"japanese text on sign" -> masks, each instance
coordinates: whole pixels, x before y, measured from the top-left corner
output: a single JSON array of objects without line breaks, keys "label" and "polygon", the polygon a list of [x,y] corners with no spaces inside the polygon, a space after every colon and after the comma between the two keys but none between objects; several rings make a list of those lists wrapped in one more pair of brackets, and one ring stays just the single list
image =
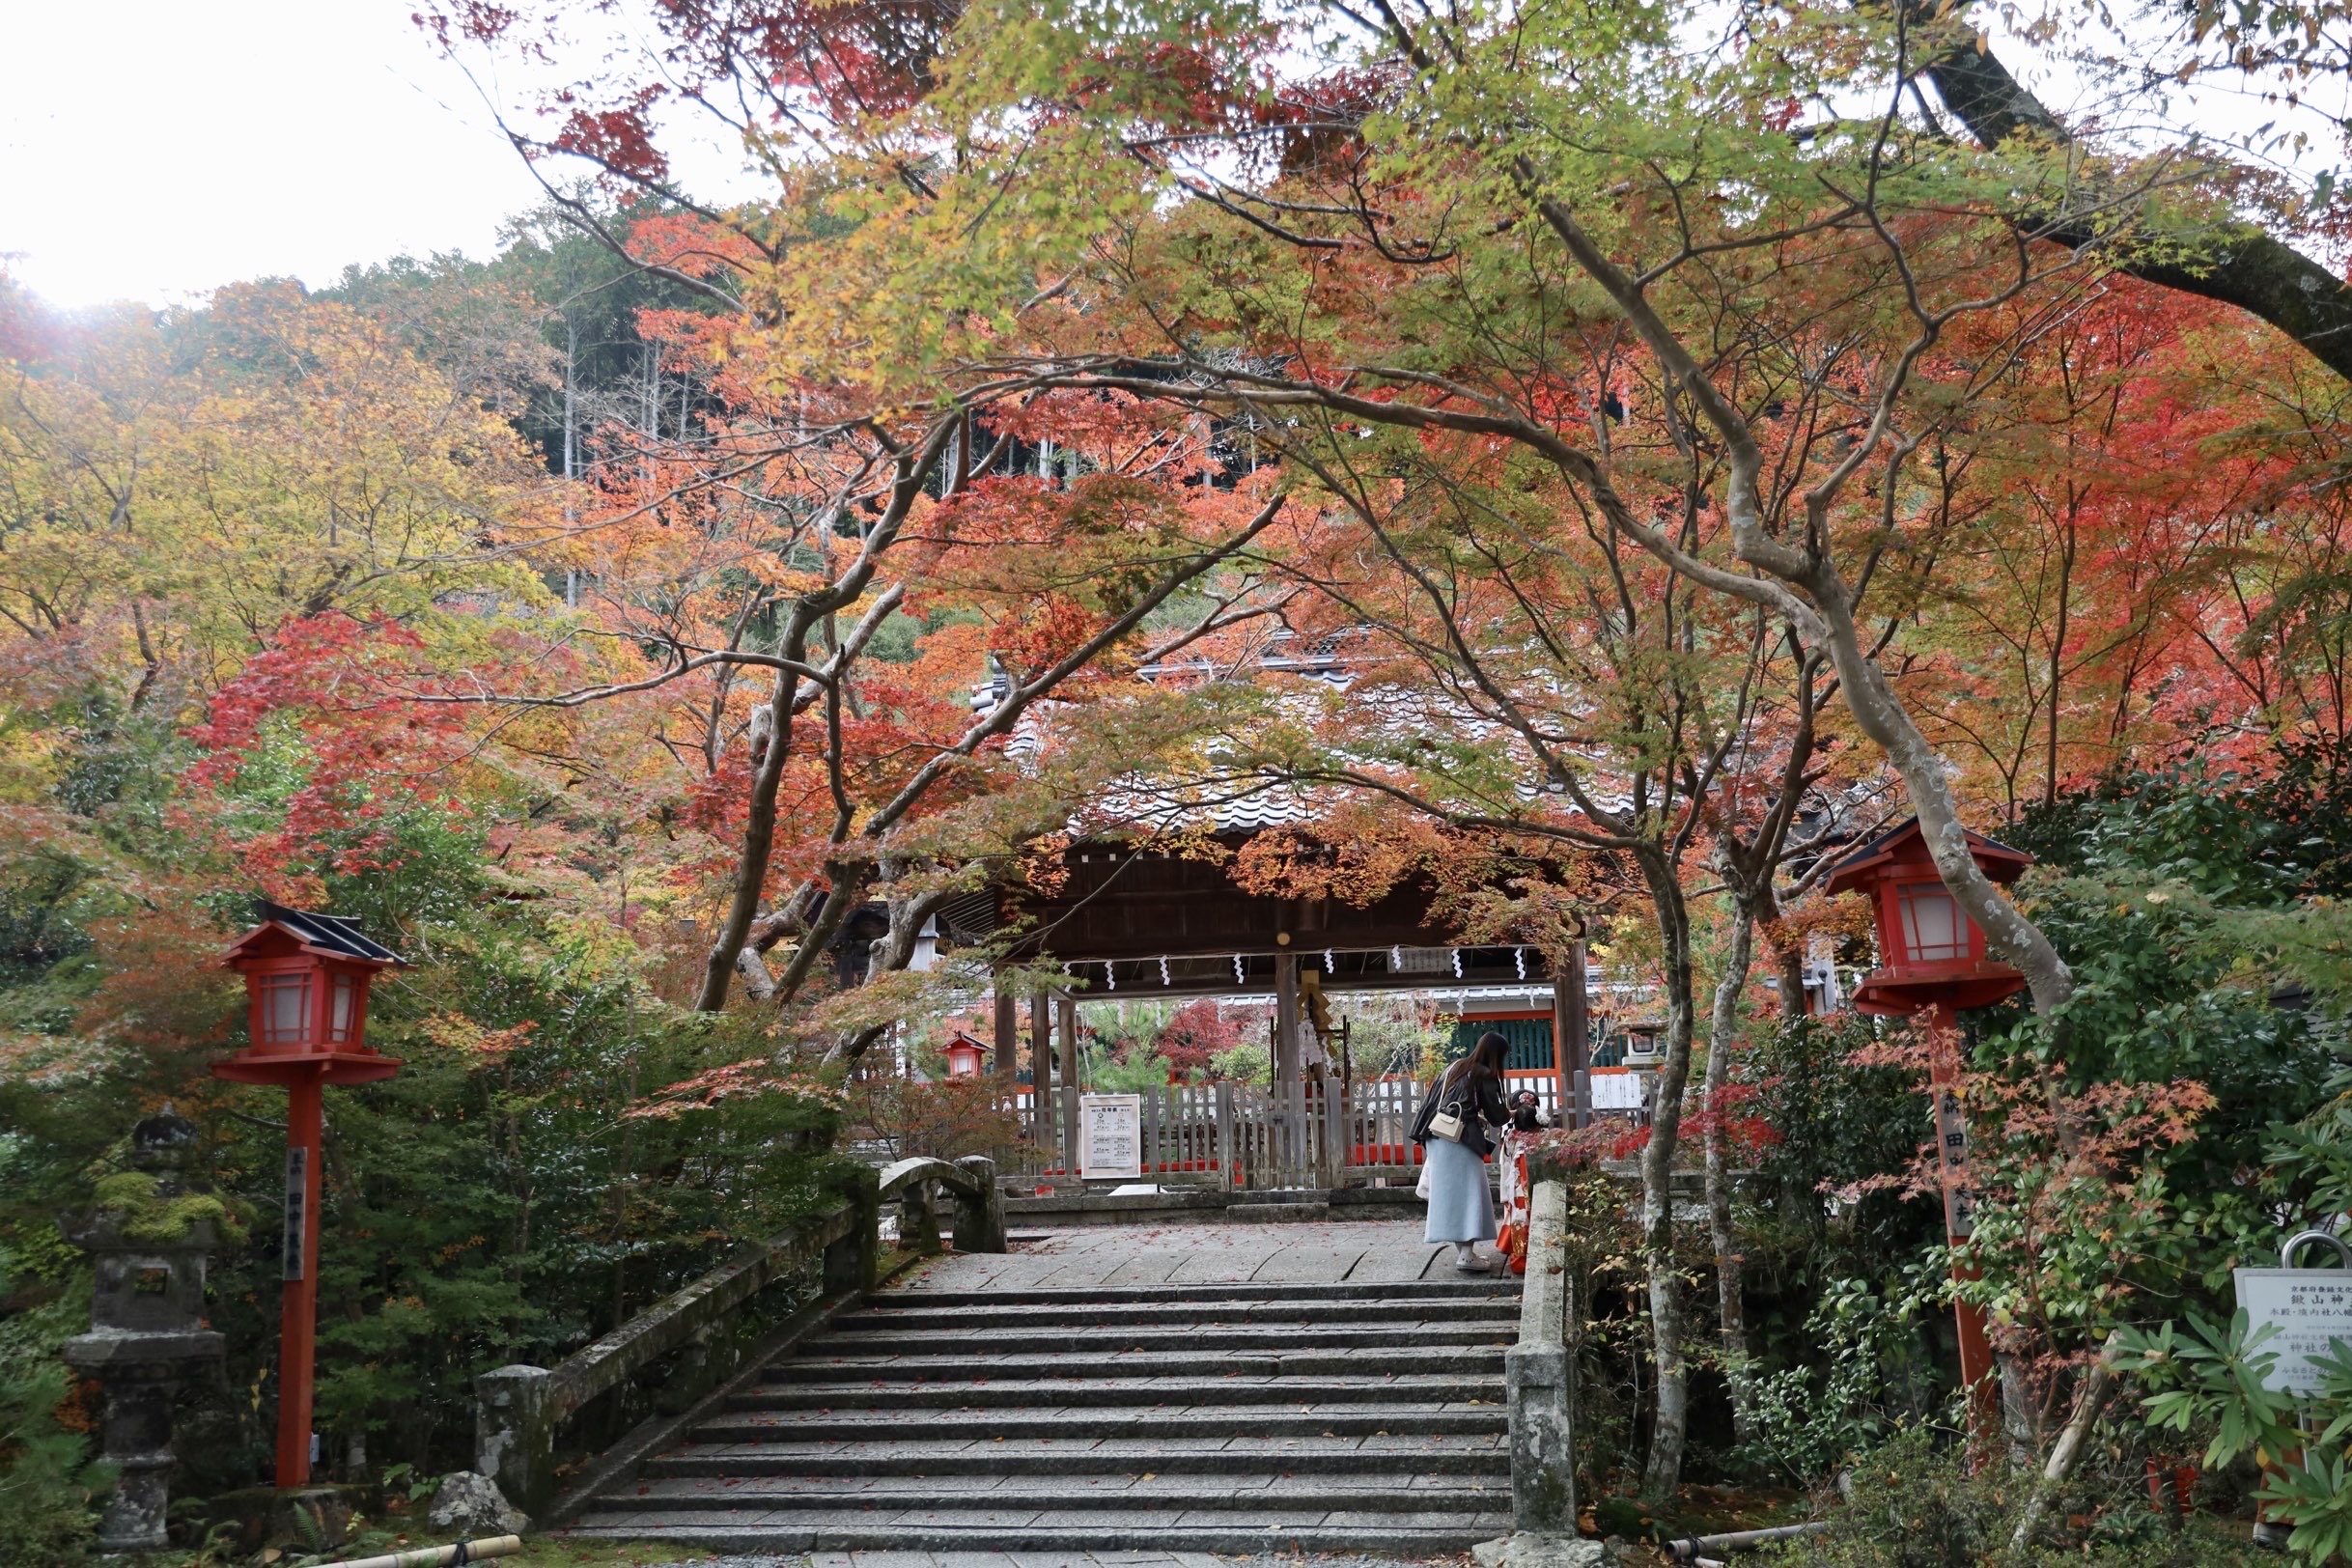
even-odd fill
[{"label": "japanese text on sign", "polygon": [[1592,1108],[1598,1110],[1639,1110],[1645,1107],[1640,1076],[1627,1072],[1623,1073],[1593,1073],[1591,1079]]},{"label": "japanese text on sign", "polygon": [[1079,1096],[1079,1166],[1081,1178],[1137,1177],[1142,1174],[1141,1101],[1139,1095],[1108,1095],[1087,1094]]},{"label": "japanese text on sign", "polygon": [[284,1231],[282,1245],[282,1280],[298,1281],[307,1275],[307,1170],[308,1149],[297,1145],[287,1149],[284,1178]]},{"label": "japanese text on sign", "polygon": [[2235,1274],[2239,1305],[2248,1315],[2252,1331],[2270,1325],[2279,1330],[2256,1350],[2276,1353],[2277,1358],[2264,1378],[2264,1386],[2274,1392],[2309,1393],[2318,1390],[2323,1380],[2313,1358],[2326,1354],[2332,1345],[2352,1342],[2352,1270],[2238,1269]]},{"label": "japanese text on sign", "polygon": [[1963,1240],[1973,1235],[1974,1196],[1966,1180],[1970,1141],[1965,1111],[1956,1094],[1949,1087],[1936,1090],[1936,1127],[1938,1155],[1946,1208],[1947,1235]]}]

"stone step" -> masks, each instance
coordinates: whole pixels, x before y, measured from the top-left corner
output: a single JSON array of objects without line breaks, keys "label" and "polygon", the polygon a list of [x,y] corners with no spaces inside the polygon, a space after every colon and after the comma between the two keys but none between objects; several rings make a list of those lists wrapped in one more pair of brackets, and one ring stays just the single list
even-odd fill
[{"label": "stone step", "polygon": [[1049,1380],[942,1380],[877,1386],[873,1381],[819,1384],[766,1384],[733,1396],[727,1403],[732,1410],[829,1410],[1013,1409],[1043,1405],[1052,1407],[1317,1406],[1422,1400],[1436,1406],[1458,1400],[1464,1390],[1459,1376],[1423,1374],[1301,1377],[1076,1378]]},{"label": "stone step", "polygon": [[[865,1358],[798,1356],[772,1365],[764,1375],[766,1382],[787,1384],[861,1381],[897,1382],[1101,1378],[1108,1374],[1130,1374],[1139,1378],[1201,1372],[1205,1355],[1196,1351],[1101,1351],[1056,1355],[1050,1352],[982,1356],[935,1355]],[[1222,1376],[1235,1378],[1407,1373],[1450,1374],[1466,1379],[1499,1379],[1505,1341],[1489,1344],[1384,1346],[1354,1349],[1246,1350],[1218,1354],[1210,1362]]]},{"label": "stone step", "polygon": [[1324,1418],[1370,1419],[1378,1425],[1410,1424],[1423,1415],[1452,1417],[1506,1412],[1499,1388],[1491,1397],[1442,1401],[1392,1398],[1386,1401],[1289,1402],[1245,1406],[1218,1403],[1191,1404],[1181,1400],[1117,1404],[1086,1403],[1063,1404],[1034,1398],[1012,1404],[945,1403],[911,1409],[868,1403],[857,1391],[844,1395],[838,1404],[787,1410],[750,1402],[732,1405],[703,1425],[753,1426],[764,1432],[807,1430],[822,1421],[852,1421],[920,1435],[949,1426],[975,1425],[991,1434],[1010,1434],[1012,1422],[1164,1423],[1179,1418],[1221,1422],[1228,1431],[1261,1431],[1277,1422],[1302,1423]]},{"label": "stone step", "polygon": [[633,1479],[603,1491],[570,1535],[791,1557],[815,1552],[1361,1554],[1407,1559],[1453,1555],[1510,1528],[1508,1417],[1502,1400],[1503,1351],[1517,1337],[1518,1281],[1445,1278],[1333,1285],[1233,1282],[989,1291],[887,1291],[866,1302],[691,1429],[689,1441],[645,1462]]},{"label": "stone step", "polygon": [[1521,1282],[1517,1277],[1475,1276],[1414,1281],[1343,1283],[1214,1282],[1128,1286],[1039,1287],[988,1291],[954,1291],[907,1288],[882,1291],[862,1310],[952,1307],[1031,1307],[1106,1303],[1188,1302],[1223,1300],[1263,1302],[1293,1301],[1348,1303],[1370,1300],[1519,1301]]},{"label": "stone step", "polygon": [[1472,1475],[1494,1483],[1508,1476],[1507,1440],[1500,1432],[1298,1439],[1259,1435],[1162,1439],[900,1438],[854,1442],[798,1441],[770,1435],[761,1441],[688,1443],[646,1461],[639,1485],[656,1476],[941,1477],[1058,1475],[1128,1469],[1163,1475],[1259,1470],[1293,1475],[1386,1473],[1407,1466],[1416,1474]]},{"label": "stone step", "polygon": [[1398,1472],[1303,1476],[1224,1471],[1168,1475],[1146,1473],[1078,1473],[1050,1477],[662,1477],[599,1497],[591,1505],[598,1511],[667,1509],[759,1511],[973,1510],[1097,1513],[1121,1510],[1182,1511],[1209,1506],[1228,1511],[1299,1513],[1307,1510],[1401,1513],[1508,1507],[1508,1478],[1489,1483],[1463,1476],[1427,1476]]},{"label": "stone step", "polygon": [[[702,1443],[755,1442],[783,1435],[798,1442],[854,1442],[899,1436],[945,1440],[960,1436],[992,1441],[1000,1438],[1149,1440],[1155,1437],[1207,1439],[1235,1436],[1236,1413],[1226,1406],[1189,1409],[1104,1410],[932,1411],[917,1422],[897,1412],[810,1414],[802,1412],[725,1414],[695,1425],[692,1438]],[[1277,1438],[1359,1437],[1501,1432],[1507,1427],[1507,1411],[1499,1405],[1447,1408],[1415,1405],[1392,1407],[1336,1406],[1318,1411],[1259,1410],[1250,1412],[1246,1423],[1252,1436]]]},{"label": "stone step", "polygon": [[[1229,1350],[1266,1350],[1481,1345],[1508,1346],[1516,1337],[1516,1319],[1465,1323],[1437,1320],[1367,1326],[1340,1326],[1309,1324],[1246,1325],[1207,1322],[1180,1326],[1110,1324],[1047,1326],[1023,1339],[1060,1354],[1108,1351],[1187,1349],[1197,1357],[1214,1357]],[[956,1341],[935,1330],[842,1332],[837,1329],[806,1343],[798,1358],[938,1355]],[[999,1349],[1024,1348],[998,1341]]]},{"label": "stone step", "polygon": [[1477,1542],[1510,1532],[1509,1512],[1474,1513],[1456,1510],[1429,1514],[1302,1510],[1293,1514],[1204,1509],[1165,1513],[1007,1512],[869,1511],[740,1517],[729,1512],[670,1509],[609,1513],[563,1533],[567,1539],[658,1540],[703,1551],[791,1555],[821,1552],[1007,1552],[1026,1554],[1120,1551],[1326,1554],[1373,1554],[1391,1558],[1425,1558],[1461,1554]]},{"label": "stone step", "polygon": [[1308,1298],[1261,1301],[1223,1297],[1178,1302],[1162,1301],[1079,1302],[1054,1306],[1003,1307],[995,1304],[928,1307],[871,1306],[836,1319],[835,1330],[847,1332],[921,1330],[966,1331],[1007,1330],[1030,1332],[1064,1321],[1084,1324],[1254,1325],[1261,1323],[1326,1323],[1337,1316],[1358,1324],[1396,1322],[1516,1322],[1521,1308],[1516,1296],[1484,1296],[1473,1298],[1389,1297],[1348,1302],[1336,1309],[1330,1301]]}]

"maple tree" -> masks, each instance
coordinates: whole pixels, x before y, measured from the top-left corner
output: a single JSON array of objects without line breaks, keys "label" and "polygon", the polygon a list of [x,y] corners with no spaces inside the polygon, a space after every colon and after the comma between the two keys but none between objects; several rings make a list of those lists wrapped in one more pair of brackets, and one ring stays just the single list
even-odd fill
[{"label": "maple tree", "polygon": [[[1202,817],[1243,798],[1291,808],[1229,861],[1248,890],[1358,900],[1423,879],[1466,938],[1568,952],[1593,935],[1664,1000],[1666,1046],[1633,1247],[1651,1397],[1641,1491],[1670,1498],[1722,1369],[1737,1441],[1782,1431],[1806,1355],[1748,1312],[1761,1233],[1730,1177],[1754,1157],[1825,1234],[1809,1183],[1836,1175],[1878,1217],[1902,1180],[1805,1124],[1813,1077],[1890,1121],[1907,1056],[1830,1051],[1803,1020],[1766,1018],[1755,970],[1796,1013],[1811,941],[1860,956],[1861,922],[1806,900],[1826,853],[1911,803],[1970,912],[2031,979],[2035,1017],[1985,1020],[1967,1082],[1993,1148],[1979,1292],[2010,1314],[2017,1386],[2049,1426],[2091,1331],[2211,1283],[2260,1230],[2228,1174],[2259,1160],[2250,1074],[2201,1060],[2141,996],[2264,1045],[2297,1110],[2320,1096],[2318,1047],[2238,994],[2246,973],[2339,980],[2324,875],[2252,889],[2206,874],[2221,817],[2131,819],[2170,857],[2079,856],[2012,904],[1953,849],[1961,822],[2048,838],[2136,767],[2190,748],[2256,781],[2181,785],[2178,798],[2316,832],[2348,722],[2340,293],[2325,265],[2338,196],[2049,114],[2001,66],[2017,47],[2070,51],[2132,93],[2088,16],[1986,42],[1950,7],[1754,13],[1719,47],[1665,9],[664,4],[640,41],[591,0],[520,9],[462,0],[424,17],[454,54],[605,60],[594,77],[500,109],[549,195],[497,264],[388,262],[319,294],[249,284],[186,312],[51,319],[0,279],[0,890],[10,934],[5,1085],[59,1192],[91,1155],[74,1084],[196,1104],[234,1181],[253,1185],[259,1141],[188,1081],[227,1013],[198,964],[243,887],[356,911],[425,960],[382,1018],[417,1077],[353,1100],[347,1212],[386,1234],[334,1262],[382,1297],[337,1339],[323,1408],[344,1437],[445,1446],[466,1373],[489,1348],[576,1341],[696,1267],[730,1214],[788,1213],[814,1168],[795,1156],[844,1106],[827,1085],[904,1022],[966,1006],[994,951],[910,968],[927,923],[987,882],[1050,871],[1073,833],[1138,830],[1201,854]],[[2332,73],[2333,11],[2196,14],[2167,58],[2307,84]],[[770,179],[761,200],[722,207],[684,185],[665,142],[680,114],[715,117]],[[915,1141],[983,1148],[1006,1133],[982,1092],[882,1089],[867,1113]],[[1689,1329],[1672,1180],[1703,1167],[1717,1349]],[[1121,1070],[1214,1068],[1236,1026],[1197,1002]],[[490,1192],[495,1239],[434,1224],[428,1158]],[[1922,1238],[1873,1218],[1862,1298],[1915,1260]],[[1332,649],[1343,683],[1266,669],[1300,645]]]},{"label": "maple tree", "polygon": [[[1526,639],[1632,626],[1655,603],[1691,628],[1742,624],[1687,597],[1693,586],[1751,605],[1756,641],[1801,672],[1786,738],[1739,738],[1750,781],[1713,821],[1630,797],[1575,800],[1587,826],[1630,798],[1650,828],[1584,850],[1675,843],[1646,867],[1667,975],[1672,1102],[1696,1032],[1683,882],[1693,833],[1710,835],[1739,906],[1716,995],[1711,1074],[1734,1033],[1753,932],[1779,924],[1778,867],[1829,703],[1891,764],[1954,891],[2055,1017],[2072,994],[2069,966],[2036,922],[1991,887],[1958,846],[1964,797],[1944,753],[1972,747],[2020,803],[2030,757],[2044,802],[2092,770],[2197,724],[2253,728],[2253,703],[2189,705],[2180,638],[2214,624],[2213,572],[2233,572],[2250,625],[2274,572],[2220,543],[2296,483],[2252,433],[2266,421],[2168,396],[2146,352],[2175,353],[2186,318],[2114,273],[2178,286],[2188,274],[2162,247],[2214,219],[2206,172],[2114,160],[2079,184],[2050,144],[1993,135],[1974,156],[1910,95],[1920,80],[1961,91],[1955,18],[1914,12],[1759,17],[1732,49],[1690,51],[1659,14],[1355,12],[1239,7],[1211,20],[1143,10],[1036,20],[983,7],[938,18],[904,51],[856,52],[857,72],[813,70],[835,23],[800,13],[686,11],[671,26],[698,62],[688,98],[748,104],[747,134],[816,150],[745,242],[777,280],[767,334],[797,365],[912,388],[1025,378],[1196,411],[1348,511],[1402,583],[1438,562],[1408,613],[1324,566],[1309,536],[1284,564],[1334,605],[1322,623],[1380,626],[1443,694],[1442,718],[1510,735],[1523,781],[1569,796],[1587,762],[1527,714],[1572,691],[1738,686],[1732,638],[1678,649],[1700,673],[1531,674]],[[1450,828],[1523,835],[1538,815],[1498,792],[1514,775],[1470,746],[1438,761],[1271,737],[1251,713],[1268,775],[1365,790]],[[623,76],[598,110],[560,103],[546,149],[585,153],[621,181],[658,182],[647,77]],[[1618,574],[1616,594],[1527,594],[1489,562],[1495,602],[1457,591],[1466,564],[1511,536],[1530,561],[1598,543]],[[1663,1388],[1675,1381],[1663,1175],[1676,1143],[1671,1109],[1652,1145],[1650,1258]],[[1648,1490],[1671,1488],[1680,1452],[1670,1417],[1656,1432]],[[1639,761],[1682,791],[1671,724]],[[724,85],[765,60],[768,84],[730,99]],[[1415,793],[1401,778],[1438,767],[1443,785]],[[1432,533],[1399,545],[1399,511]]]}]

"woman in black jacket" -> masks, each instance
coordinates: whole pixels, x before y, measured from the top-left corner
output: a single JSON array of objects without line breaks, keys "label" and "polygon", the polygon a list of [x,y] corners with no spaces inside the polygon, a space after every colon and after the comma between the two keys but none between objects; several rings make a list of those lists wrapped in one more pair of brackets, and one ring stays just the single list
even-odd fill
[{"label": "woman in black jacket", "polygon": [[[1475,1242],[1492,1240],[1498,1234],[1484,1160],[1494,1148],[1487,1129],[1503,1127],[1510,1119],[1502,1089],[1502,1073],[1510,1048],[1503,1035],[1491,1031],[1481,1036],[1468,1055],[1451,1065],[1431,1091],[1414,1123],[1412,1137],[1422,1149],[1429,1188],[1425,1242],[1454,1244],[1457,1269],[1482,1273],[1491,1265],[1476,1253]],[[1432,1122],[1447,1111],[1461,1120],[1459,1137],[1442,1137],[1433,1131]]]}]

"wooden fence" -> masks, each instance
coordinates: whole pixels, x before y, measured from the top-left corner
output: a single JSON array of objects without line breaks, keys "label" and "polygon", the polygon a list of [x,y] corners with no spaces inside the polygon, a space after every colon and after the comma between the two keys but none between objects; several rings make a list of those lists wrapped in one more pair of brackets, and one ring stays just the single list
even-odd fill
[{"label": "wooden fence", "polygon": [[[1416,1179],[1419,1152],[1408,1137],[1427,1086],[1410,1079],[1386,1078],[1354,1083],[1343,1095],[1338,1082],[1264,1085],[1228,1082],[1167,1086],[1139,1090],[1143,1182],[1204,1185],[1238,1190],[1322,1189],[1385,1180],[1408,1184]],[[1024,1087],[1008,1092],[998,1105],[1021,1129],[1022,1146],[1006,1164],[1007,1171],[1027,1177],[1076,1177],[1078,1173],[1065,1152],[1076,1146],[1077,1093],[1057,1089],[1049,1099],[1042,1125],[1033,1094]],[[1550,1072],[1512,1072],[1505,1077],[1507,1091],[1534,1090],[1548,1117],[1556,1103],[1556,1081]]]}]

